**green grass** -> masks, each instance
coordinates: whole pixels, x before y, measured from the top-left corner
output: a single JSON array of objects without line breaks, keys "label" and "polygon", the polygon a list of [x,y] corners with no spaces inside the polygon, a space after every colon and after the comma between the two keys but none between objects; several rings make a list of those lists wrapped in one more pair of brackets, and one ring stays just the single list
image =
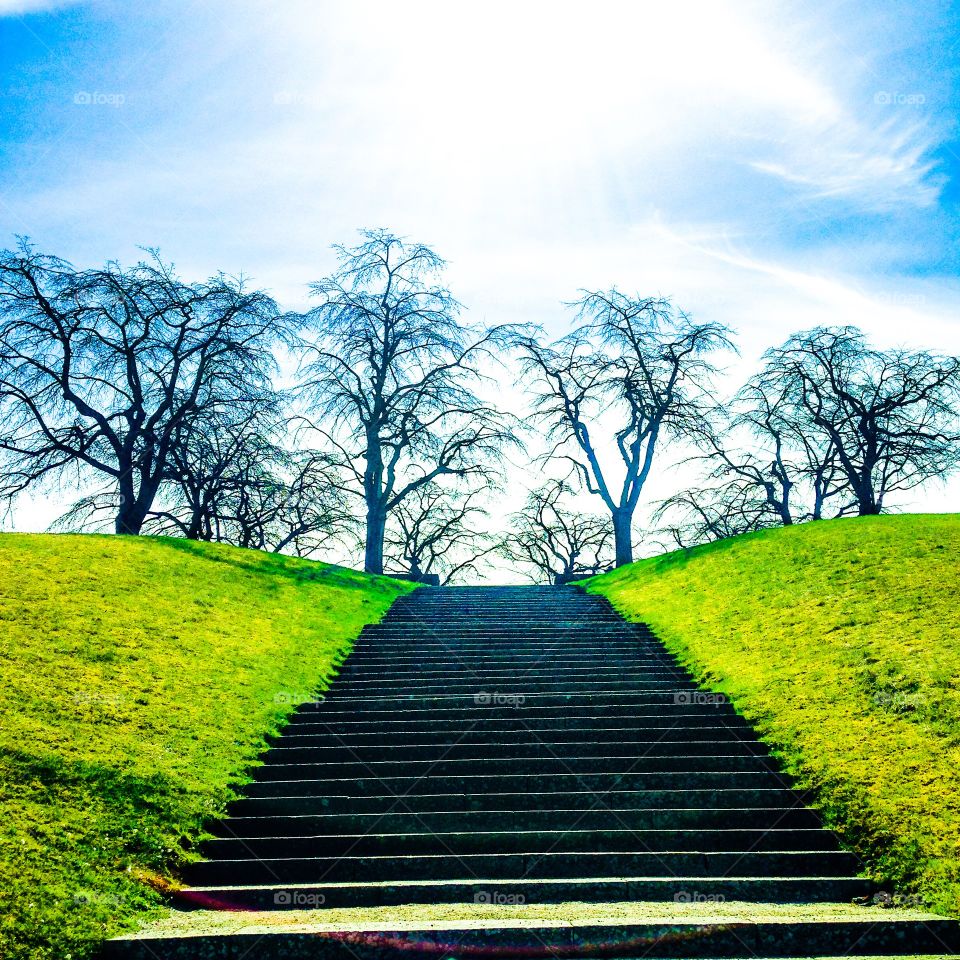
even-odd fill
[{"label": "green grass", "polygon": [[378,620],[406,585],[308,561],[180,540],[90,536],[0,535],[0,894],[0,957],[76,959],[90,955],[101,939],[132,927],[158,910],[160,899],[143,877],[170,877],[191,853],[205,818],[221,813],[235,786],[294,705],[314,696],[364,624]]},{"label": "green grass", "polygon": [[603,594],[629,619],[646,621],[701,681],[730,697],[739,711],[752,720],[804,786],[814,788],[828,820],[867,862],[870,873],[895,892],[917,896],[941,913],[960,914],[960,519],[954,515],[906,515],[821,522],[759,533],[642,561],[586,582],[587,590]]},{"label": "green grass", "polygon": [[650,923],[668,926],[687,923],[708,924],[747,923],[808,923],[908,921],[939,919],[924,911],[843,904],[779,904],[744,902],[677,903],[673,901],[637,901],[508,904],[446,903],[272,911],[268,910],[242,911],[174,910],[128,938],[140,940],[174,937],[223,936],[256,931],[308,932],[488,928],[589,925],[611,926]]}]

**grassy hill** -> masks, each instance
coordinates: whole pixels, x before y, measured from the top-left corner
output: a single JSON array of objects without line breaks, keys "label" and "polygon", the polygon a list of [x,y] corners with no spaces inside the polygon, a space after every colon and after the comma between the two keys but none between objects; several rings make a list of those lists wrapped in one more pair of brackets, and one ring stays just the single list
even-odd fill
[{"label": "grassy hill", "polygon": [[728,696],[753,721],[804,785],[815,789],[827,817],[892,892],[920,896],[941,912],[960,913],[960,515],[908,515],[831,521],[763,532],[642,561],[587,582],[587,589],[605,595],[629,618],[648,622],[697,677]]},{"label": "grassy hill", "polygon": [[158,899],[141,878],[168,877],[188,854],[205,818],[221,811],[248,766],[296,703],[312,697],[364,624],[379,619],[405,585],[307,561],[182,540],[88,536],[0,535],[0,868],[0,957],[75,959],[88,955],[97,942],[155,909]]}]

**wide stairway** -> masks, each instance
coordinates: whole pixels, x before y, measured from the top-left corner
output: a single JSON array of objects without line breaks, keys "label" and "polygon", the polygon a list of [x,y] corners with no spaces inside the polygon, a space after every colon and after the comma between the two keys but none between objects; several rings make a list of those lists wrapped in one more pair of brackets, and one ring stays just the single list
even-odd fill
[{"label": "wide stairway", "polygon": [[322,701],[300,707],[204,850],[207,859],[191,867],[176,915],[136,937],[111,942],[109,956],[165,958],[240,957],[518,956],[777,957],[950,953],[960,947],[955,924],[929,915],[850,903],[873,893],[852,853],[843,852],[744,721],[721,696],[702,692],[645,626],[624,622],[604,600],[567,587],[423,588],[397,601],[383,622],[365,629]]}]

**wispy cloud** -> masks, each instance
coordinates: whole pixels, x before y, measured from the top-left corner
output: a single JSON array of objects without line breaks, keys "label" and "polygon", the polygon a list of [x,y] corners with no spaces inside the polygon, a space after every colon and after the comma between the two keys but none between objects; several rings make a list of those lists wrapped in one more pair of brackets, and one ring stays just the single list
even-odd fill
[{"label": "wispy cloud", "polygon": [[937,203],[947,179],[930,155],[938,144],[929,129],[918,123],[903,127],[889,121],[873,131],[850,117],[843,122],[815,132],[799,143],[781,145],[780,156],[777,160],[754,160],[749,164],[753,169],[778,178],[800,189],[809,199],[836,198],[846,199],[868,210],[883,212],[902,206],[931,207]]}]

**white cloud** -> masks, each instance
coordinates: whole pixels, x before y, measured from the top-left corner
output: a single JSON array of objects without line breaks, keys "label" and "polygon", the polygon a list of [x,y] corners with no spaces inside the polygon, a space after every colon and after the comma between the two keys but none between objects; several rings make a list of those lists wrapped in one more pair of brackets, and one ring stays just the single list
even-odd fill
[{"label": "white cloud", "polygon": [[781,151],[783,159],[772,161],[751,161],[752,168],[798,186],[810,198],[844,198],[865,209],[884,212],[905,204],[922,208],[936,205],[945,180],[928,156],[936,143],[928,130],[915,124],[899,129],[887,122],[874,131],[849,117],[829,128],[809,131],[808,136]]}]

